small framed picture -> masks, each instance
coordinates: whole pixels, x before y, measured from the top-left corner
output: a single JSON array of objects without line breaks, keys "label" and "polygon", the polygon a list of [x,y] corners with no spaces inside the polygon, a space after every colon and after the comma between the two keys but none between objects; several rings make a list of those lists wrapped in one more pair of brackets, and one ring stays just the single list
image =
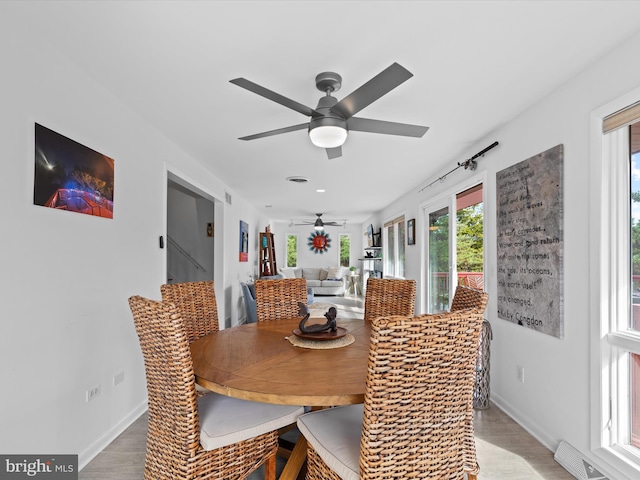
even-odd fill
[{"label": "small framed picture", "polygon": [[411,219],[407,221],[407,244],[410,245],[414,245],[415,243],[415,219]]}]

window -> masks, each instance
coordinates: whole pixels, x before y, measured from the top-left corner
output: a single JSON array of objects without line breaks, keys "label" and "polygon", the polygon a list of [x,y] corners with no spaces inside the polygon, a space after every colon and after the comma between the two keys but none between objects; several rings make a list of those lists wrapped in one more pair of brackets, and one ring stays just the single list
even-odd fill
[{"label": "window", "polygon": [[[484,290],[484,275],[483,271],[484,251],[483,232],[484,228],[483,199],[483,184],[479,183],[458,193],[452,193],[424,208],[426,249],[426,261],[425,270],[427,274],[423,297],[426,301],[425,305],[427,313],[434,313],[448,310],[457,285],[464,285]],[[455,216],[449,213],[455,211]]]},{"label": "window", "polygon": [[404,278],[405,272],[405,254],[406,230],[404,216],[400,216],[384,224],[384,233],[385,241],[383,242],[385,250],[385,264],[384,273],[388,276],[400,278]]},{"label": "window", "polygon": [[483,185],[479,184],[456,195],[456,223],[457,229],[456,236],[456,251],[458,284],[480,289],[484,289],[484,277],[483,273],[484,257],[483,227],[484,221]]},{"label": "window", "polygon": [[297,267],[297,235],[293,234],[289,234],[287,237],[287,242],[286,263],[286,267]]},{"label": "window", "polygon": [[339,234],[339,247],[340,245],[339,253],[340,256],[339,261],[339,265],[343,267],[350,267],[350,238],[348,234]]},{"label": "window", "polygon": [[605,133],[602,139],[602,156],[599,167],[602,174],[598,178],[603,206],[598,227],[602,232],[599,236],[600,245],[595,247],[596,254],[601,270],[599,278],[593,277],[598,292],[597,299],[600,315],[600,326],[596,341],[600,356],[600,362],[595,374],[599,388],[594,417],[598,419],[592,430],[595,440],[596,453],[611,465],[625,472],[632,470],[631,476],[637,476],[640,471],[640,123],[622,125],[608,131],[605,118]]},{"label": "window", "polygon": [[[633,334],[637,345],[636,350],[640,351],[640,123],[635,123],[629,127],[630,143],[630,190],[629,194],[631,201],[630,214],[631,238],[630,236],[631,274],[630,284],[632,289],[631,302],[631,317],[627,323]],[[640,450],[640,355],[629,351],[630,373],[629,377],[630,387],[630,402],[628,406],[630,415],[629,421],[631,425],[630,444]]]}]

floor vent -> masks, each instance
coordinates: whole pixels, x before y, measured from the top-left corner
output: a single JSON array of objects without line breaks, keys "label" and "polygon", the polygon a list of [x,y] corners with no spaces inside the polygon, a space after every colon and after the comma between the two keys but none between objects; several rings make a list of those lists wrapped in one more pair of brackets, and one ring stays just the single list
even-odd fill
[{"label": "floor vent", "polygon": [[609,480],[604,475],[583,459],[579,451],[565,441],[561,441],[554,455],[554,459],[564,468],[577,479],[586,480]]}]

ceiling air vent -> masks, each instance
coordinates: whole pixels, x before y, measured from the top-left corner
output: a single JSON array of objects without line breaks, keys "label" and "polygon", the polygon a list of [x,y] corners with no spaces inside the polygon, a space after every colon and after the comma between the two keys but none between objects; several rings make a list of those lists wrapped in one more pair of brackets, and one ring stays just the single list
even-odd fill
[{"label": "ceiling air vent", "polygon": [[305,177],[297,176],[290,176],[292,177],[287,177],[286,180],[291,182],[298,183],[305,183],[309,181],[309,179]]}]

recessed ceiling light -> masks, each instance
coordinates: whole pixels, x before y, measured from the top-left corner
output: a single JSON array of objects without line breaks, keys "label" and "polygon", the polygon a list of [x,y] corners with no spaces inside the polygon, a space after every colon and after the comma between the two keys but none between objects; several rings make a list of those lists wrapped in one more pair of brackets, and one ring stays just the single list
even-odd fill
[{"label": "recessed ceiling light", "polygon": [[291,182],[298,183],[305,183],[309,181],[309,179],[305,177],[297,176],[290,176],[292,177],[287,177],[286,180]]},{"label": "recessed ceiling light", "polygon": [[317,189],[316,192],[321,193],[323,193],[327,190],[323,189]]},{"label": "recessed ceiling light", "polygon": [[272,205],[265,205],[265,208],[272,208]]}]

